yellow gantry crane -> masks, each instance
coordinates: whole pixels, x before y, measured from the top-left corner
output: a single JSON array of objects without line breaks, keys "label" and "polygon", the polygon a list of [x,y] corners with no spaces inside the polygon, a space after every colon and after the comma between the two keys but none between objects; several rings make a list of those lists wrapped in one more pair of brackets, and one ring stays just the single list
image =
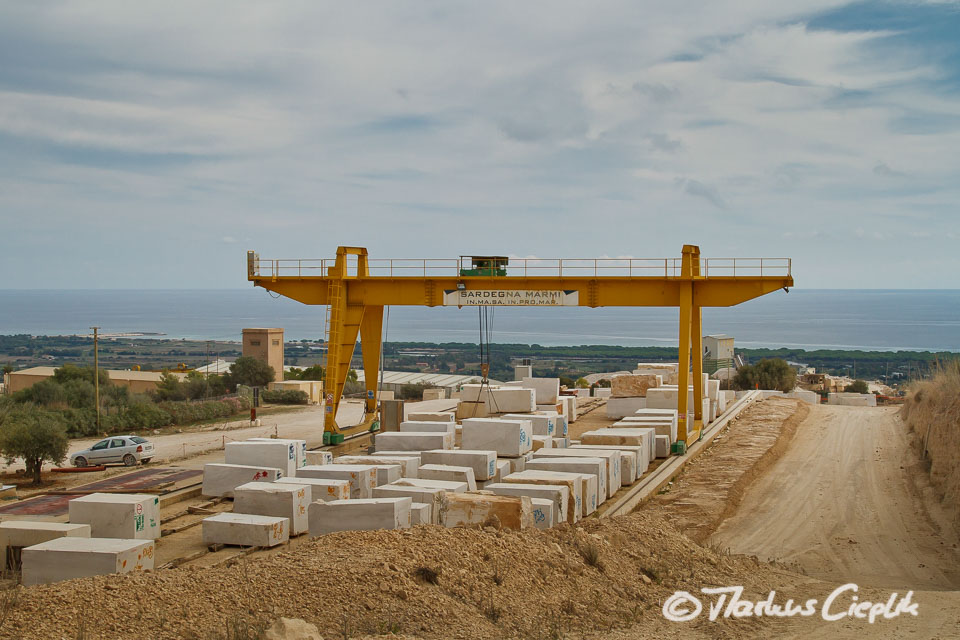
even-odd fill
[{"label": "yellow gantry crane", "polygon": [[337,425],[336,416],[358,337],[361,341],[368,416],[376,415],[384,306],[532,306],[631,307],[654,306],[679,308],[678,440],[688,444],[698,440],[702,426],[702,393],[693,393],[693,423],[688,425],[688,388],[702,376],[702,308],[732,306],[793,285],[790,258],[701,258],[698,246],[684,245],[681,258],[653,259],[520,259],[488,256],[441,260],[371,260],[365,248],[339,246],[335,259],[309,260],[263,260],[253,250],[247,253],[248,280],[255,285],[309,305],[327,305],[327,346],[325,431],[347,434],[367,428],[365,424],[346,429]]}]

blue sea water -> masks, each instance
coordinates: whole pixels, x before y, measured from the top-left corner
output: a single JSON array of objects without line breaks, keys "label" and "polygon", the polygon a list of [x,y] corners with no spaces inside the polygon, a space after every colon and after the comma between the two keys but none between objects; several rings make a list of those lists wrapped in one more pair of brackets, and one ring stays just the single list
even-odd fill
[{"label": "blue sea water", "polygon": [[[98,325],[104,333],[147,332],[174,338],[239,340],[242,327],[284,327],[287,340],[316,339],[323,336],[324,308],[273,297],[263,289],[226,290],[0,290],[0,334],[65,335],[90,333],[89,326]],[[777,292],[731,308],[704,309],[704,334],[725,333],[735,337],[737,346],[773,348],[960,351],[960,290],[827,290],[793,289],[789,293]],[[659,308],[499,308],[495,310],[493,340],[500,343],[535,343],[545,346],[595,344],[613,344],[627,346],[676,346],[678,310]],[[388,341],[478,342],[479,326],[477,309],[394,307],[389,310]]]}]

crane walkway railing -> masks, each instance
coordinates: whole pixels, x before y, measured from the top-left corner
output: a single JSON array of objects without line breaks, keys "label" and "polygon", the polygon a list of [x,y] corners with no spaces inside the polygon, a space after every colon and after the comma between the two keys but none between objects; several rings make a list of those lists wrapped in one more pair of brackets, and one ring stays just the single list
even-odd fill
[{"label": "crane walkway railing", "polygon": [[[678,278],[681,274],[681,258],[611,258],[569,259],[511,258],[502,268],[506,273],[501,277],[583,277]],[[471,277],[466,275],[461,276],[461,271],[473,268],[470,258],[455,259],[367,259],[369,277]],[[792,267],[790,258],[700,258],[701,276],[708,277],[790,277]],[[254,253],[248,266],[249,277],[280,278],[324,277],[335,264],[336,259],[262,259]],[[358,274],[358,256],[349,255],[347,259],[347,274],[352,277]]]}]

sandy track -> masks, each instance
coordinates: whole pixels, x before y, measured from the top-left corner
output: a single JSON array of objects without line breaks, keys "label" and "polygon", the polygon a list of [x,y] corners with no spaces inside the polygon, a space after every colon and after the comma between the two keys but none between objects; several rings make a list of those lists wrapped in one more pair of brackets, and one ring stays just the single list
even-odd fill
[{"label": "sandy track", "polygon": [[721,525],[711,539],[734,552],[797,564],[810,576],[841,584],[854,581],[863,586],[897,589],[950,590],[960,588],[960,555],[957,536],[932,496],[916,455],[908,445],[908,435],[894,408],[869,408],[817,406],[800,426],[790,447],[781,459],[748,490],[738,511]]}]

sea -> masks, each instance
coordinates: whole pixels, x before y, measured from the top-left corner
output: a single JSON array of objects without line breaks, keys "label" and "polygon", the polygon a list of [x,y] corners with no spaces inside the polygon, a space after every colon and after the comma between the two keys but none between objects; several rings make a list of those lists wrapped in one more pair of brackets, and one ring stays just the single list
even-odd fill
[{"label": "sea", "polygon": [[[217,290],[0,290],[0,334],[61,335],[89,335],[91,326],[99,326],[103,334],[142,334],[146,337],[205,340],[240,340],[242,327],[283,327],[287,340],[320,339],[324,333],[324,307],[304,305],[257,288]],[[792,289],[788,292],[779,291],[731,308],[706,308],[703,313],[703,333],[733,335],[736,345],[745,348],[777,348],[903,351],[960,351],[960,290],[842,290]],[[671,308],[500,307],[490,310],[493,342],[563,346],[582,345],[675,346],[678,342],[678,310]],[[480,322],[478,308],[418,307],[394,307],[386,309],[386,341],[447,342],[478,343]]]}]

